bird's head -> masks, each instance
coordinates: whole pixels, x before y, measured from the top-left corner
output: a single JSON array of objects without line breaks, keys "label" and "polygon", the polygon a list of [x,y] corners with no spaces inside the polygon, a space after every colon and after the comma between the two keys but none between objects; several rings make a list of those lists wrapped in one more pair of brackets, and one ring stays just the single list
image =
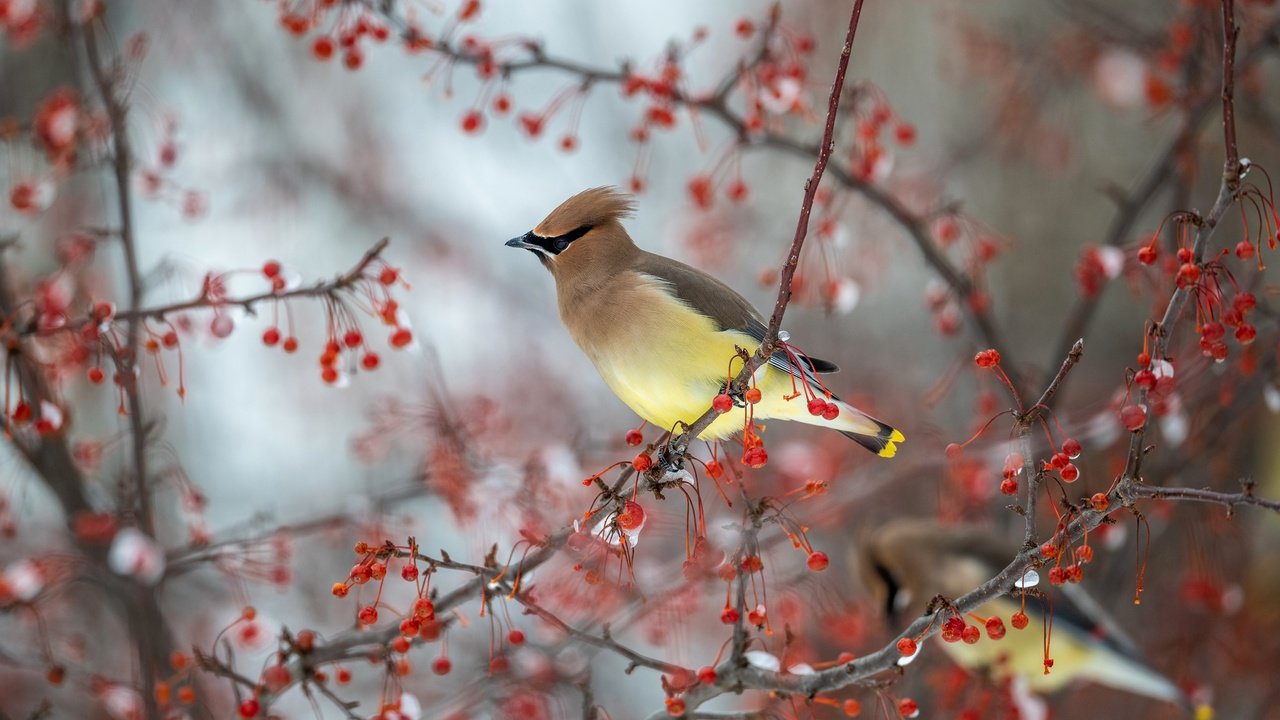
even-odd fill
[{"label": "bird's head", "polygon": [[632,214],[634,207],[632,197],[610,187],[600,187],[584,191],[569,198],[556,208],[532,230],[506,242],[507,246],[529,250],[558,278],[565,272],[605,264],[609,258],[619,256],[634,248],[634,244],[620,224],[620,219]]}]

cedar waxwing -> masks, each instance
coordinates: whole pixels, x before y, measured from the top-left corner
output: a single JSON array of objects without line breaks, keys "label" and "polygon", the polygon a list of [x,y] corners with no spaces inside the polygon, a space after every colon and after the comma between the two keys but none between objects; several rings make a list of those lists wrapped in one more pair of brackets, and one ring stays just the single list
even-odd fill
[{"label": "cedar waxwing", "polygon": [[[1080,587],[1068,585],[1053,593],[1050,656],[1054,662],[1048,675],[1044,673],[1044,615],[1040,599],[1028,598],[1024,609],[1030,623],[1021,630],[1009,626],[1004,637],[994,641],[984,632],[976,644],[938,642],[954,662],[968,669],[986,669],[997,679],[1020,676],[1032,692],[1053,692],[1076,680],[1088,680],[1128,692],[1191,707],[1186,695],[1172,682],[1145,664],[1135,647],[1109,619],[1081,611],[1065,592],[1084,594]],[[1014,546],[998,541],[990,532],[973,526],[945,525],[931,520],[905,519],[893,521],[872,532],[861,541],[857,560],[859,576],[891,623],[904,624],[925,612],[930,601],[938,595],[954,600],[989,580],[1017,554]],[[1005,595],[978,608],[972,615],[982,618],[998,617],[1008,626],[1012,615],[1022,607],[1019,601]],[[1212,713],[1205,707],[1196,717],[1210,717]]]},{"label": "cedar waxwing", "polygon": [[[564,325],[615,394],[641,417],[659,428],[672,428],[679,422],[691,422],[705,412],[724,386],[738,347],[753,353],[759,346],[767,328],[761,316],[743,297],[718,280],[690,266],[637,248],[619,221],[633,212],[632,198],[610,187],[589,189],[566,200],[531,231],[505,244],[531,251],[551,273],[556,283],[559,311]],[[780,350],[755,377],[762,397],[754,407],[755,419],[778,418],[834,428],[880,456],[893,457],[903,434],[834,397],[828,398],[840,411],[831,419],[810,413],[803,396],[787,402],[783,397],[794,394],[793,377],[824,400],[829,400],[814,374],[836,372],[832,363],[795,354],[799,368]],[[724,412],[699,436],[705,439],[724,439],[742,427],[741,416]]]}]

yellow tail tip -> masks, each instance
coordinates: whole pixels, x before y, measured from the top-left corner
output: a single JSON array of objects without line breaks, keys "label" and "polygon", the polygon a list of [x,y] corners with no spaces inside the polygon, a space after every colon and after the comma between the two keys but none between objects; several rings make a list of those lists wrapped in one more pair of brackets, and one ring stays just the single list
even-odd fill
[{"label": "yellow tail tip", "polygon": [[905,437],[898,429],[893,429],[891,434],[889,438],[890,443],[897,442],[905,442]]},{"label": "yellow tail tip", "polygon": [[1195,708],[1194,715],[1194,720],[1213,720],[1214,716],[1214,712],[1211,706],[1207,705],[1200,705]]},{"label": "yellow tail tip", "polygon": [[877,453],[880,457],[889,458],[895,457],[897,453],[896,441],[904,441],[903,435],[895,430],[893,434],[883,449],[882,449]]}]

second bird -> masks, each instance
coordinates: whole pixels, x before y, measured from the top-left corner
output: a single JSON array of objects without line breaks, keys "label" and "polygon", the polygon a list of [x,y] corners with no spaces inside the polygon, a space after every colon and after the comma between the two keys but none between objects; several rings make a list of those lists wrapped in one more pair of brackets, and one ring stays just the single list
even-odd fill
[{"label": "second bird", "polygon": [[[664,430],[699,417],[722,390],[738,347],[752,353],[760,346],[767,328],[759,313],[743,297],[723,283],[697,269],[638,248],[619,221],[633,212],[632,198],[611,188],[595,188],[579,193],[562,203],[531,231],[506,243],[533,252],[555,279],[560,316],[570,334],[587,355],[613,392],[641,417]],[[762,397],[754,407],[754,418],[792,420],[836,429],[868,449],[886,458],[896,455],[896,443],[905,440],[901,432],[826,393],[815,376],[837,370],[830,362],[778,351],[755,377]],[[794,379],[839,408],[835,417],[811,414],[802,396],[791,399]],[[743,426],[737,413],[724,413],[699,436],[704,439],[725,439]]]}]

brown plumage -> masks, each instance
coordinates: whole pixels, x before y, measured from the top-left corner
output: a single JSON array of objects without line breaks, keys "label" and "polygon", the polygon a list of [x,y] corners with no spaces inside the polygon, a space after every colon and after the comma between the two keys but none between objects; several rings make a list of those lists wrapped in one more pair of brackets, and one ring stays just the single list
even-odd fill
[{"label": "brown plumage", "polygon": [[[659,427],[670,428],[680,421],[690,422],[707,409],[728,375],[738,346],[753,352],[767,329],[760,315],[744,298],[723,283],[688,265],[637,248],[619,221],[633,212],[632,198],[611,188],[596,188],[577,194],[560,205],[530,232],[506,244],[532,251],[555,278],[559,311],[567,330],[595,365],[610,388],[637,413]],[[891,457],[902,434],[833,397],[841,411],[833,421],[809,414],[802,400],[787,402],[781,398],[792,391],[792,375],[821,393],[813,373],[836,371],[832,363],[801,357],[799,368],[781,353],[756,378],[764,398],[755,408],[755,417],[789,419],[837,428],[876,453]],[[741,420],[726,412],[703,433],[703,438],[723,438],[740,428]]]}]

